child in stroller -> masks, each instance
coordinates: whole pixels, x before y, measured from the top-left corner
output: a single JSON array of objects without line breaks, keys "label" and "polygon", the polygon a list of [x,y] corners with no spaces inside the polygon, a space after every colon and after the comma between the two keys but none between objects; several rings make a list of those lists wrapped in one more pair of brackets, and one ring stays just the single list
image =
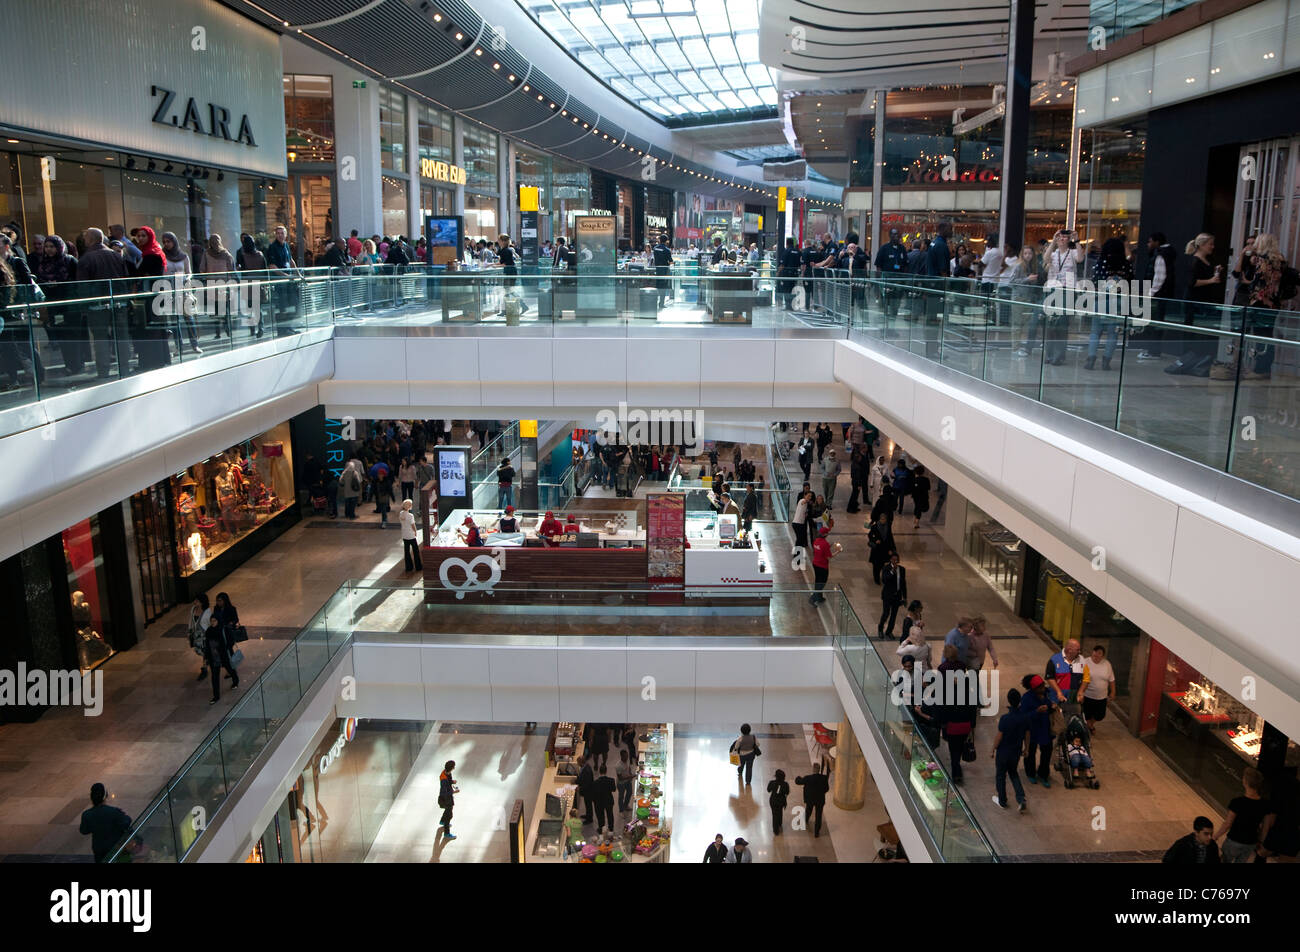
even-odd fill
[{"label": "child in stroller", "polygon": [[1069,789],[1080,783],[1094,789],[1099,788],[1100,784],[1095,775],[1090,749],[1090,733],[1083,718],[1077,713],[1069,717],[1064,729],[1057,738],[1056,766],[1062,775],[1064,786]]}]

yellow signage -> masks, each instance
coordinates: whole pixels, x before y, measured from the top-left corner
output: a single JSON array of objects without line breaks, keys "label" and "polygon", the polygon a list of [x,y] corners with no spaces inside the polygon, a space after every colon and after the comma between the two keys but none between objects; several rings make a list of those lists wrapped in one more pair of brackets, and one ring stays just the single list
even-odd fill
[{"label": "yellow signage", "polygon": [[531,438],[536,439],[538,434],[538,420],[519,420],[520,438]]},{"label": "yellow signage", "polygon": [[778,209],[784,209],[787,201],[787,191],[786,187],[778,187]]},{"label": "yellow signage", "polygon": [[519,210],[522,212],[534,212],[539,211],[539,190],[537,187],[525,186],[519,186]]},{"label": "yellow signage", "polygon": [[463,168],[441,161],[429,159],[420,159],[420,174],[422,178],[448,182],[455,185],[464,185],[466,181],[466,174]]}]

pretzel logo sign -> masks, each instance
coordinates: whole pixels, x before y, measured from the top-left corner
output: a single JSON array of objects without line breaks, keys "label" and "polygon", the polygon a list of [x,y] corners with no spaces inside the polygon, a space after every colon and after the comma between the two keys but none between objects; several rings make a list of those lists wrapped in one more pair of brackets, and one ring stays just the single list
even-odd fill
[{"label": "pretzel logo sign", "polygon": [[[487,555],[480,555],[468,562],[458,558],[446,558],[439,567],[439,579],[444,588],[455,591],[457,600],[462,600],[467,592],[476,591],[490,591],[501,578],[502,568],[497,560]],[[465,573],[464,583],[456,584],[449,579],[450,571],[453,566],[459,566]],[[480,565],[486,566],[489,571],[487,578],[480,578],[477,570]]]}]

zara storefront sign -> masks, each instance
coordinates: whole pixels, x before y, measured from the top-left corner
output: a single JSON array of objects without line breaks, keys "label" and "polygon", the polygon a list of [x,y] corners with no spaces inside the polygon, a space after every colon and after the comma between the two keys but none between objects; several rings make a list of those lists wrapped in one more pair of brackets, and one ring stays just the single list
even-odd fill
[{"label": "zara storefront sign", "polygon": [[343,726],[335,742],[321,758],[318,764],[318,772],[323,775],[341,754],[346,745],[354,739],[356,732],[358,718],[350,717],[345,719]]},{"label": "zara storefront sign", "polygon": [[[156,85],[151,85],[151,95],[157,103],[152,119],[156,123],[189,130],[199,134],[245,144],[251,147],[257,147],[247,113],[241,116],[236,133],[232,136],[230,128],[233,122],[230,110],[226,107],[211,103],[203,104],[205,108],[201,110],[195,98],[189,97],[182,108],[179,104],[176,92]],[[206,127],[204,123],[205,115],[207,120]]]}]

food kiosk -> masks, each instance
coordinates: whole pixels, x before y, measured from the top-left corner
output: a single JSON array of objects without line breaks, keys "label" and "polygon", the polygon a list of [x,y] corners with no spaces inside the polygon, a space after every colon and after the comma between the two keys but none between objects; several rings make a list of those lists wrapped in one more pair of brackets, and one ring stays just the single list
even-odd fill
[{"label": "food kiosk", "polygon": [[631,812],[615,812],[615,831],[602,835],[594,833],[590,840],[567,824],[576,799],[578,766],[575,755],[583,732],[575,722],[554,724],[547,746],[547,766],[538,795],[526,843],[527,862],[634,863],[668,862],[670,848],[673,786],[672,724],[638,724],[638,767]]}]

